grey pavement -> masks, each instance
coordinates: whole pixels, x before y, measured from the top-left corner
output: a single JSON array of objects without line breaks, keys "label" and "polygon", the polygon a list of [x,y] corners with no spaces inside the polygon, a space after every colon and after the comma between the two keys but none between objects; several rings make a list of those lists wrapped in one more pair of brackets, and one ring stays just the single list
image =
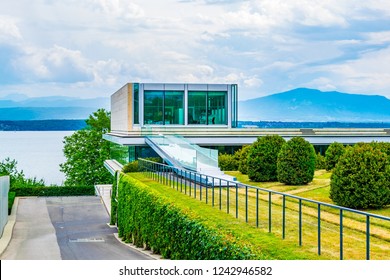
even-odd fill
[{"label": "grey pavement", "polygon": [[[62,259],[75,260],[79,259],[88,260],[110,260],[114,259],[139,260],[157,259],[160,257],[125,244],[117,239],[117,228],[108,226],[109,218],[108,212],[109,206],[105,205],[103,197],[97,196],[80,196],[76,197],[18,198],[18,203],[14,227],[7,225],[8,227],[0,241],[0,250],[6,248],[0,256],[2,260],[18,259],[27,260],[55,260]],[[12,233],[8,246],[4,245],[10,232]],[[13,219],[11,214],[10,219],[11,224]]]}]

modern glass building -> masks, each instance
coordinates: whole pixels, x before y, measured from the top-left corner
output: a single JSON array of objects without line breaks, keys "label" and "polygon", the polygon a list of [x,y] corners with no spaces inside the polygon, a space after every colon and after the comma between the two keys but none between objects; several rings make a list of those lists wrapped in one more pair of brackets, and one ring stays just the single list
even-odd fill
[{"label": "modern glass building", "polygon": [[111,100],[112,124],[112,131],[138,131],[142,128],[149,127],[206,127],[233,128],[237,127],[237,100],[238,90],[236,84],[182,84],[134,83],[129,83],[112,95]]}]

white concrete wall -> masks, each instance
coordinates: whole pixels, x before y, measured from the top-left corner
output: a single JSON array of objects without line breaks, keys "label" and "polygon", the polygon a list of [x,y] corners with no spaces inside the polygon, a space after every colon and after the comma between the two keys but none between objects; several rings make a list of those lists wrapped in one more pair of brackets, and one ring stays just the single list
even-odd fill
[{"label": "white concrete wall", "polygon": [[120,89],[111,96],[111,131],[120,131],[125,132],[131,130],[131,127],[128,103],[129,105],[129,87],[132,84],[127,84]]},{"label": "white concrete wall", "polygon": [[4,228],[7,223],[8,219],[8,196],[10,183],[10,179],[9,176],[3,176],[1,177],[0,178],[0,237],[2,236]]}]

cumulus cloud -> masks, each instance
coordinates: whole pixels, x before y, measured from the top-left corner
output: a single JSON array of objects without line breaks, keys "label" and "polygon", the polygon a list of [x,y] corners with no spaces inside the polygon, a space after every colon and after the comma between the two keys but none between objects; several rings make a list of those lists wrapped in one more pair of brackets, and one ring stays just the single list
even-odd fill
[{"label": "cumulus cloud", "polygon": [[0,15],[0,43],[1,41],[5,42],[11,39],[11,40],[16,39],[22,39],[22,36],[20,31],[17,25],[17,19],[8,16],[4,16]]}]

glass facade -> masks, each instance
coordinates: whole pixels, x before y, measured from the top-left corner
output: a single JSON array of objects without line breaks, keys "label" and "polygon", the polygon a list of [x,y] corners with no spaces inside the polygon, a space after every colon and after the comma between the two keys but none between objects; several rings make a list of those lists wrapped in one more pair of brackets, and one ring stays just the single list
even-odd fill
[{"label": "glass facade", "polygon": [[227,112],[226,108],[227,100],[227,91],[188,91],[188,124],[218,125],[227,125]]},{"label": "glass facade", "polygon": [[173,124],[184,124],[184,91],[144,91],[144,124],[166,125]]},{"label": "glass facade", "polygon": [[234,128],[238,127],[238,88],[236,84],[232,84],[234,85],[231,85],[231,97],[232,95],[231,110],[232,112],[231,127]]},{"label": "glass facade", "polygon": [[133,113],[134,124],[139,124],[139,85],[138,83],[134,83],[133,86],[133,104],[134,110],[133,108],[134,115]]}]

